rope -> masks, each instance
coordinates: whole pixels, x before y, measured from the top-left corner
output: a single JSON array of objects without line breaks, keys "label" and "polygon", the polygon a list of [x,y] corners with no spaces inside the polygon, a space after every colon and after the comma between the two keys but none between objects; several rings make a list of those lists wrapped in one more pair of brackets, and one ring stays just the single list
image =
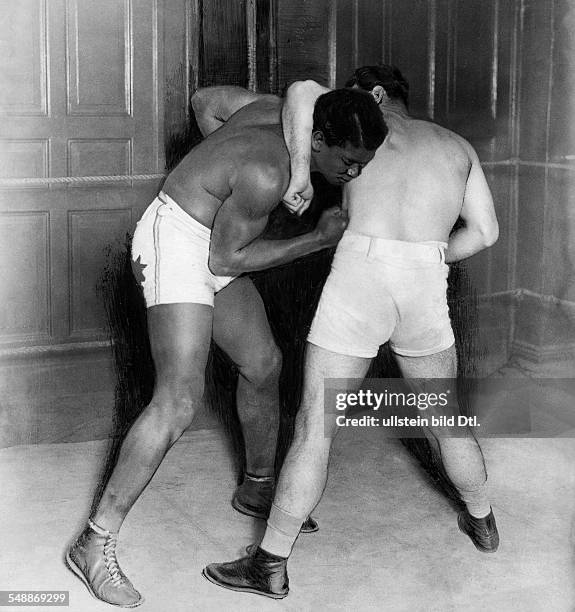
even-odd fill
[{"label": "rope", "polygon": [[166,174],[141,174],[137,175],[120,175],[98,176],[68,177],[49,177],[27,178],[8,178],[0,179],[0,188],[6,186],[22,186],[41,185],[64,184],[91,183],[111,182],[132,181],[144,181],[157,180],[165,178]]}]

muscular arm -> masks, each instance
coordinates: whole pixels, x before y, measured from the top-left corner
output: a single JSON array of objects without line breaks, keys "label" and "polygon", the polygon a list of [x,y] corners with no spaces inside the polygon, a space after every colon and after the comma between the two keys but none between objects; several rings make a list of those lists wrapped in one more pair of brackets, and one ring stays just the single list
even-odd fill
[{"label": "muscular arm", "polygon": [[310,177],[311,143],[313,124],[313,111],[317,98],[330,90],[311,80],[294,82],[288,89],[285,102],[282,111],[282,118],[284,137],[290,156],[291,179],[287,190],[283,197],[284,202],[291,210],[300,214],[306,210],[310,203],[313,196],[313,190]]},{"label": "muscular arm", "polygon": [[261,124],[279,122],[279,98],[272,95],[255,93],[241,87],[229,86],[215,86],[197,90],[192,97],[192,106],[199,127],[204,137],[208,135],[220,127],[233,115],[239,110],[255,102],[261,102],[258,108],[257,121],[250,117],[252,124],[260,123]]},{"label": "muscular arm", "polygon": [[284,183],[278,170],[270,165],[267,169],[242,168],[240,177],[233,186],[231,195],[223,202],[214,220],[210,244],[209,268],[216,275],[232,276],[280,265],[335,244],[343,232],[347,223],[345,215],[332,209],[325,212],[316,229],[311,232],[291,239],[281,240],[267,240],[261,237],[267,223],[269,215],[279,200]]},{"label": "muscular arm", "polygon": [[466,185],[464,199],[460,215],[465,225],[451,234],[446,253],[446,262],[448,263],[467,258],[495,243],[498,237],[499,230],[491,193],[476,153],[471,146],[466,143],[471,164],[471,166]]}]

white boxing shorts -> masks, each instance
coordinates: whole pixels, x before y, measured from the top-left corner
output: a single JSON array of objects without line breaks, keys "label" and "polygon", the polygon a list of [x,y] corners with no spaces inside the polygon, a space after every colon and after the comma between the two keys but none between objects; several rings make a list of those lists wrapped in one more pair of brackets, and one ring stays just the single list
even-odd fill
[{"label": "white boxing shorts", "polygon": [[229,284],[236,277],[216,276],[210,272],[208,265],[211,231],[194,219],[164,192],[160,192],[156,199],[150,204],[137,224],[132,242],[132,268],[136,278],[142,287],[147,307],[163,304],[180,303],[195,303],[213,306],[215,294]]},{"label": "white boxing shorts", "polygon": [[380,346],[389,340],[392,351],[405,356],[427,356],[444,350],[455,344],[447,303],[447,278],[449,269],[445,262],[446,242],[425,242],[419,243],[382,239],[346,231],[338,245],[330,273],[324,287],[308,337],[309,342],[336,353],[366,358],[375,357]]}]

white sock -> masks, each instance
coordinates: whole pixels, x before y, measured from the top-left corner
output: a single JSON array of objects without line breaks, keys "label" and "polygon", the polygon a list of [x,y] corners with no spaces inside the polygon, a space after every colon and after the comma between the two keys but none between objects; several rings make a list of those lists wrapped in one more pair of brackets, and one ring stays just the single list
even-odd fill
[{"label": "white sock", "polygon": [[281,557],[287,558],[291,553],[292,548],[300,532],[300,529],[306,517],[297,517],[273,504],[272,504],[265,534],[259,547],[268,552]]},{"label": "white sock", "polygon": [[465,504],[470,515],[476,518],[485,518],[491,511],[491,507],[488,496],[487,485],[487,480],[485,483],[478,488],[473,490],[468,490],[458,489],[462,499]]}]

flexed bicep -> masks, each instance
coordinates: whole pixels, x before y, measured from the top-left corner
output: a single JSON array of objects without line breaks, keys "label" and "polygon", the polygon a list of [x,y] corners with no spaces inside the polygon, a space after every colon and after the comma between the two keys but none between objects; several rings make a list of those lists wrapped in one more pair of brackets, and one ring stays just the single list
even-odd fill
[{"label": "flexed bicep", "polygon": [[236,194],[232,194],[221,205],[214,219],[210,243],[209,267],[213,274],[226,276],[238,274],[246,270],[242,269],[243,249],[259,236],[265,229],[269,213],[263,211],[258,215],[254,214],[254,210],[250,210],[243,199]]}]

